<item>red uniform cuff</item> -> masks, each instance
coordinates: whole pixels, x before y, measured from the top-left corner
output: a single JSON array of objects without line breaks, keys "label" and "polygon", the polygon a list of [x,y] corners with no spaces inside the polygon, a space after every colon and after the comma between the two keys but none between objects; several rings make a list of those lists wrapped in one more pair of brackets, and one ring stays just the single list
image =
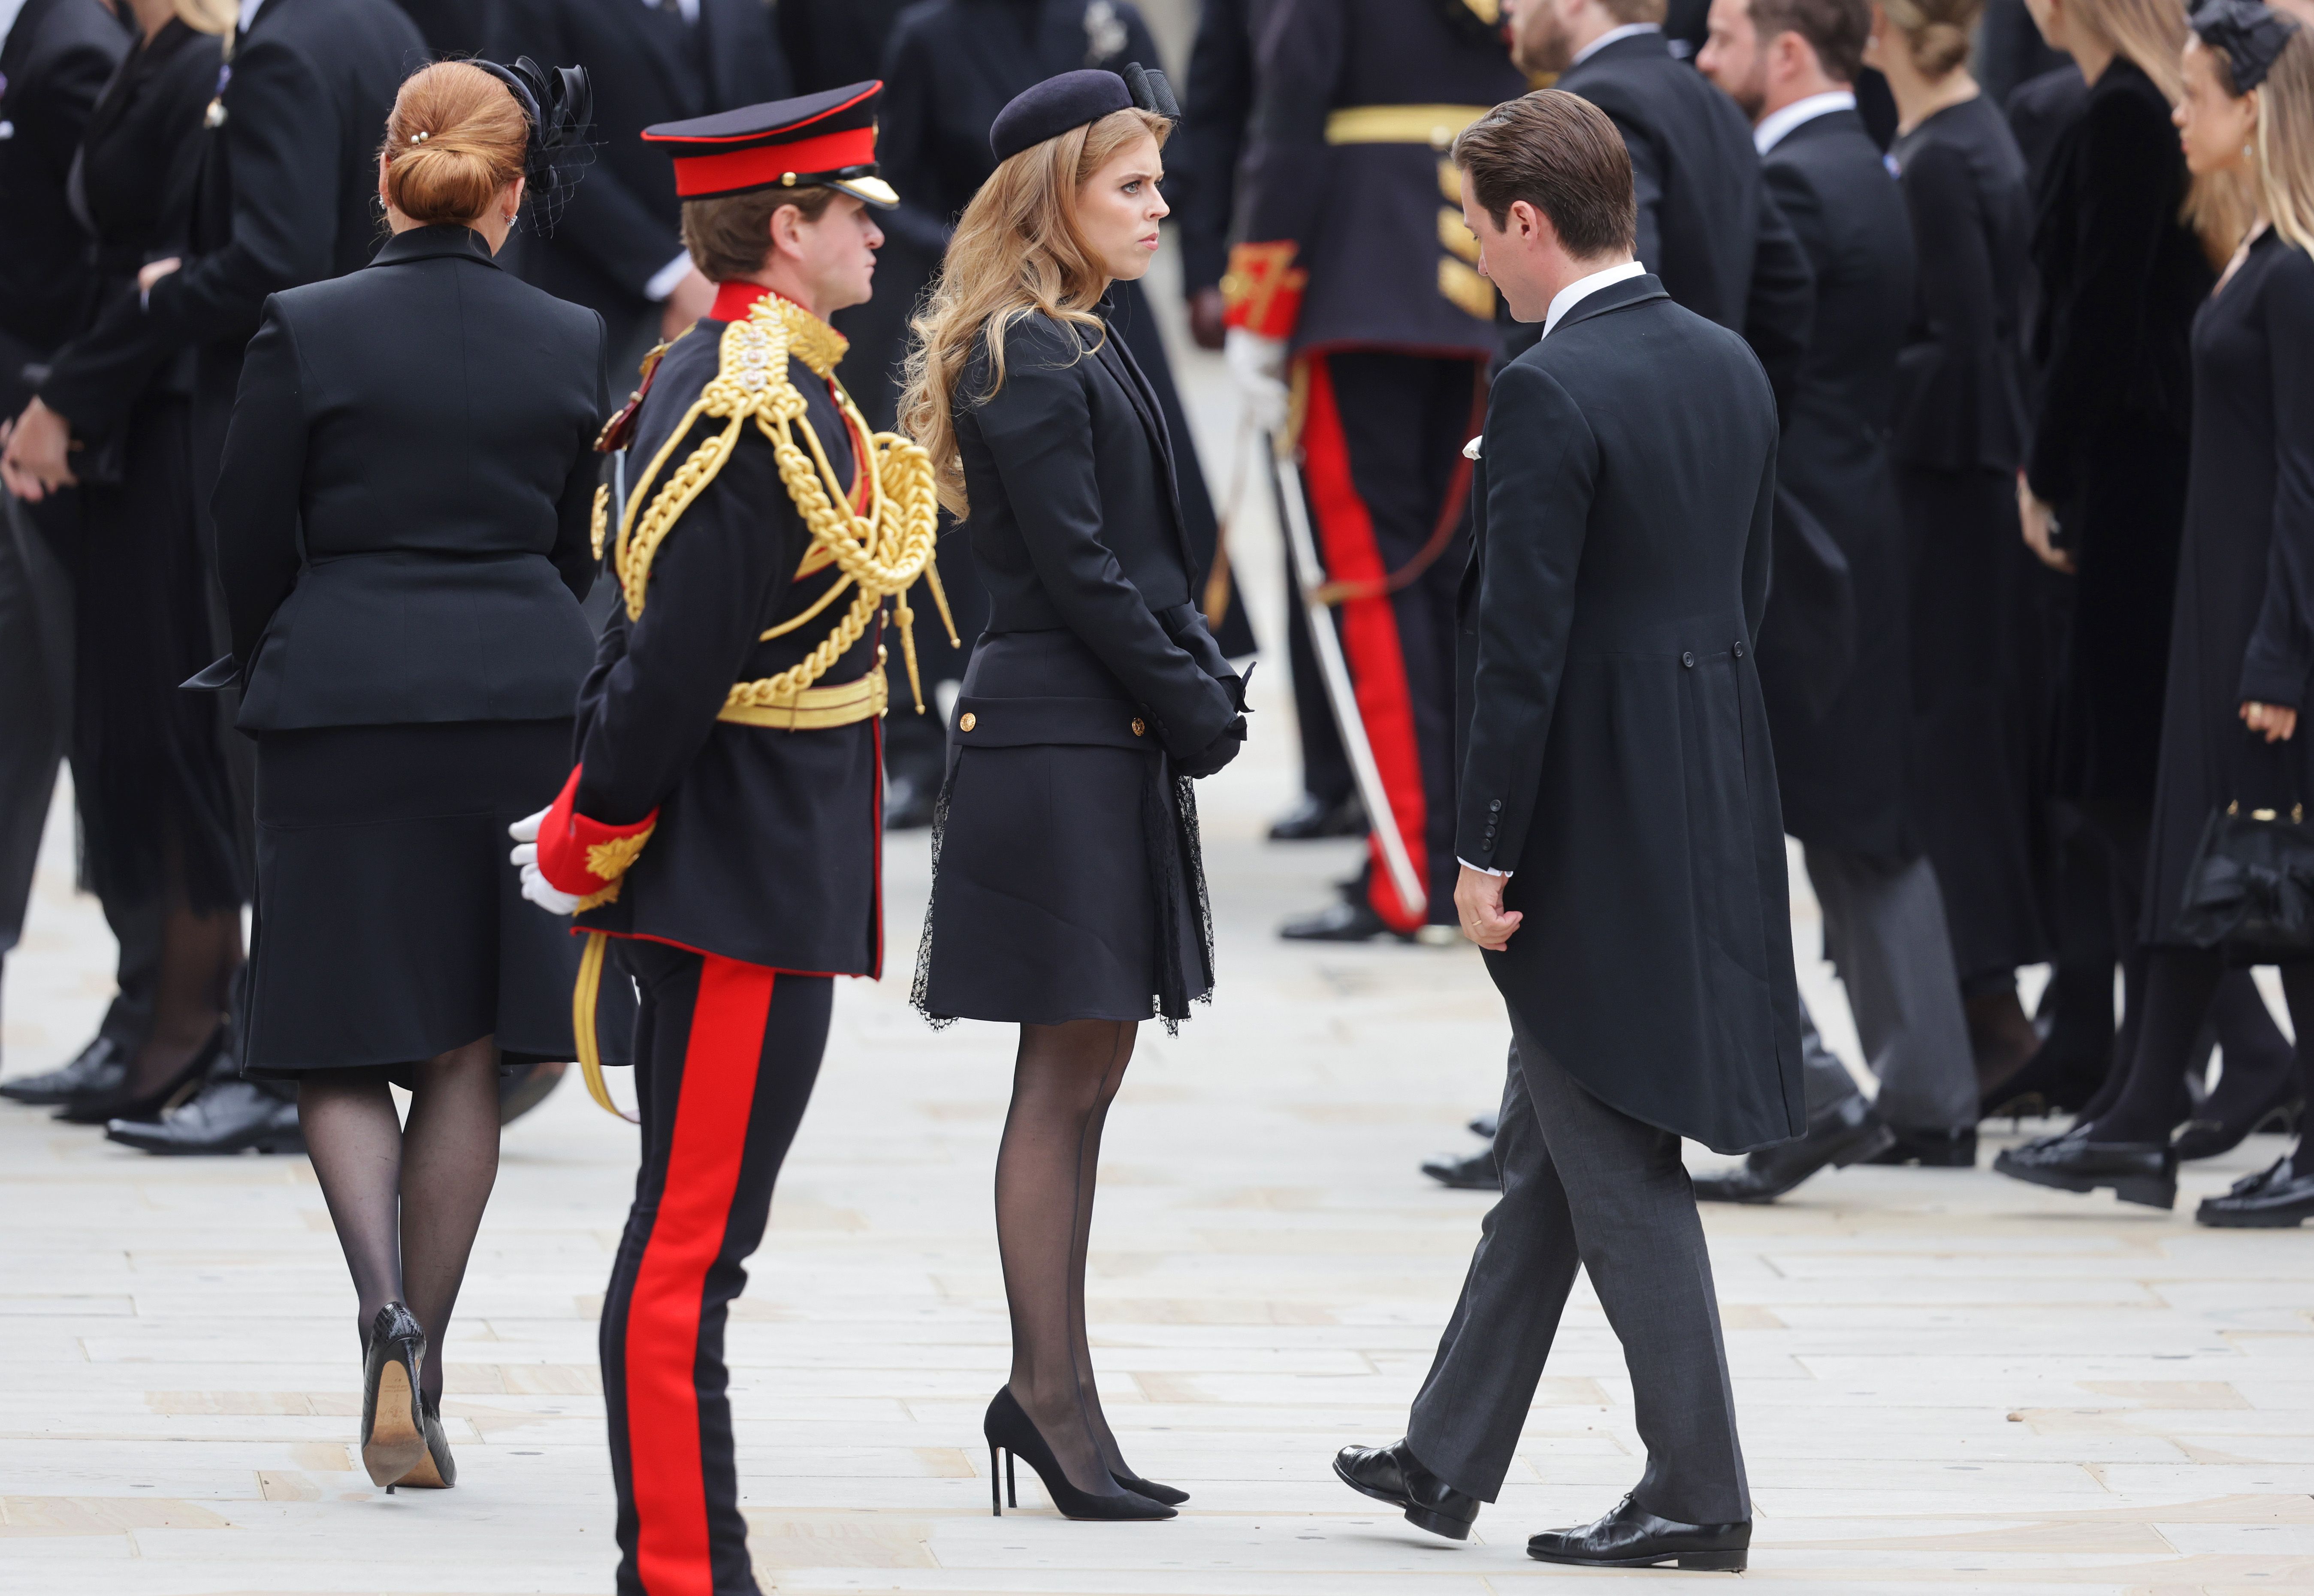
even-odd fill
[{"label": "red uniform cuff", "polygon": [[1260,336],[1283,340],[1290,338],[1297,322],[1308,272],[1292,265],[1298,246],[1289,241],[1238,243],[1231,251],[1228,269],[1222,281],[1225,326],[1244,328]]},{"label": "red uniform cuff", "polygon": [[537,841],[539,870],[557,890],[591,900],[584,908],[615,898],[619,879],[631,865],[656,827],[657,808],[632,825],[613,825],[593,820],[575,811],[575,798],[583,767],[575,767],[542,823]]}]

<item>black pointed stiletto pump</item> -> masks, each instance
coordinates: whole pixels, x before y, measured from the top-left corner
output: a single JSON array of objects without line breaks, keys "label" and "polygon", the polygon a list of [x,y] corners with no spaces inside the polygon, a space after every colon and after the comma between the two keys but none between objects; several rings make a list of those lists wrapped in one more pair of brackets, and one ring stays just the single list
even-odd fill
[{"label": "black pointed stiletto pump", "polygon": [[420,1389],[420,1371],[428,1348],[421,1327],[404,1305],[395,1301],[383,1306],[372,1326],[366,1350],[360,1450],[364,1465],[374,1484],[392,1491],[428,1453]]},{"label": "black pointed stiletto pump", "polygon": [[1189,1500],[1189,1494],[1169,1486],[1145,1479],[1124,1470],[1110,1470],[1111,1477],[1122,1488],[1165,1505],[1176,1506]]},{"label": "black pointed stiletto pump", "polygon": [[[1175,1509],[1123,1487],[1115,1495],[1086,1493],[1073,1486],[1038,1429],[1006,1387],[993,1398],[984,1420],[984,1433],[991,1450],[992,1514],[1001,1517],[1007,1498],[1018,1509],[1013,1465],[1016,1458],[1029,1461],[1056,1510],[1071,1520],[1147,1521],[1176,1518]],[[1000,1490],[995,1466],[1000,1451],[1004,1454],[1004,1489]]]}]

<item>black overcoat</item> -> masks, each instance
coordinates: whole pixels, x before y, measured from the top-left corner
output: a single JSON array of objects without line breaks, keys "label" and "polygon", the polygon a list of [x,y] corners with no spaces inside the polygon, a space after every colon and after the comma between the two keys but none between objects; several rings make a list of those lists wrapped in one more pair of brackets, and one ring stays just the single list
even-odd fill
[{"label": "black overcoat", "polygon": [[568,717],[595,641],[578,602],[595,579],[588,527],[596,462],[590,447],[607,405],[603,322],[594,312],[551,297],[499,269],[480,234],[458,225],[410,229],[388,240],[367,269],[274,295],[249,350],[212,512],[219,531],[219,565],[243,688],[237,724],[246,730]]},{"label": "black overcoat", "polygon": [[[2287,807],[2314,793],[2306,687],[2314,666],[2314,260],[2270,230],[2254,244],[2238,272],[2201,310],[2193,327],[2194,399],[2191,468],[2161,735],[2159,768],[2141,936],[2151,945],[2177,944],[2173,926],[2208,816],[2239,798],[2247,807]],[[2300,709],[2301,719],[2294,738],[2271,746],[2248,734],[2238,710],[2248,700]]]},{"label": "black overcoat", "polygon": [[1238,721],[1242,693],[1192,601],[1188,558],[1162,412],[1128,351],[1103,331],[1029,313],[1003,333],[1004,380],[996,387],[985,341],[958,382],[957,432],[971,508],[966,524],[991,602],[991,627],[977,645],[952,722],[950,771],[935,840],[935,881],[915,992],[929,1016],[1048,1024],[1080,1018],[1178,1020],[1213,983],[1192,800],[1174,762],[1206,751]]},{"label": "black overcoat", "polygon": [[1786,828],[1806,843],[1886,857],[1912,853],[1904,789],[1909,728],[1908,557],[1886,451],[1894,417],[1896,364],[1912,299],[1912,236],[1902,196],[1858,115],[1843,110],[1815,117],[1792,129],[1762,160],[1767,185],[1809,258],[1815,287],[1814,331],[1783,418],[1779,483],[1790,502],[1831,534],[1848,564],[1854,617],[1853,650],[1836,695],[1822,695],[1812,648],[1787,648],[1787,639],[1821,629],[1824,619],[1791,599],[1800,590],[1788,584],[1772,598],[1762,638],[1761,673],[1768,696]]},{"label": "black overcoat", "polygon": [[[96,0],[25,0],[0,45],[0,119],[12,130],[0,147],[0,332],[17,345],[14,359],[48,353],[77,328],[87,309],[88,275],[78,269],[86,237],[72,216],[66,195],[68,172],[98,97],[132,40],[128,28]],[[0,377],[0,394],[14,395],[18,375],[13,369]],[[6,407],[13,416],[22,401],[13,399]]]},{"label": "black overcoat", "polygon": [[2058,711],[2055,789],[2058,797],[2145,807],[2152,796],[2186,483],[2191,401],[2189,328],[2215,277],[2199,241],[2179,217],[2189,181],[2167,101],[2157,86],[2126,57],[2114,58],[2059,137],[2039,191],[2033,256],[2041,291],[2033,343],[2042,381],[2026,471],[2036,494],[2056,507],[2079,572]]},{"label": "black overcoat", "polygon": [[[723,469],[680,516],[656,551],[640,619],[616,604],[578,699],[577,812],[610,825],[631,825],[658,810],[657,828],[622,882],[618,898],[579,917],[580,928],[647,939],[794,974],[876,975],[881,971],[881,722],[790,731],[719,720],[731,685],[782,672],[808,656],[835,625],[848,599],[840,598],[817,620],[767,641],[760,634],[819,604],[843,578],[833,565],[797,577],[811,537],[780,477],[773,444],[750,422]],[[628,455],[631,489],[719,369],[725,322],[708,318],[676,341],[659,364],[642,401]],[[827,459],[848,490],[855,481],[855,457],[827,380],[796,356],[788,369]],[[873,624],[818,680],[831,688],[875,672],[882,627]],[[702,416],[667,457],[671,472],[724,422]]]},{"label": "black overcoat", "polygon": [[1627,1115],[1732,1153],[1797,1135],[1805,1123],[1782,821],[1753,646],[1769,591],[1777,443],[1775,404],[1758,362],[1736,336],[1674,304],[1651,276],[1596,290],[1496,379],[1473,489],[1474,541],[1461,594],[1459,857],[1475,866],[1511,872],[1505,904],[1525,916],[1503,953],[1485,955],[1489,973],[1527,1030],[1588,1090]]}]

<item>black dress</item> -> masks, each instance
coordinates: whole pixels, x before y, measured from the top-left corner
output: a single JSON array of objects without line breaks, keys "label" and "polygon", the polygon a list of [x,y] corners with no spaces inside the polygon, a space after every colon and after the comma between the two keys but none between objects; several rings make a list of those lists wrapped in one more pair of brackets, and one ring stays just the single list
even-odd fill
[{"label": "black dress", "polygon": [[407,1064],[493,1035],[508,1065],[573,1057],[570,995],[579,950],[565,922],[521,900],[507,825],[551,804],[568,771],[573,708],[594,648],[578,601],[591,585],[592,442],[605,405],[602,319],[501,273],[476,232],[440,225],[396,234],[365,270],[273,295],[248,353],[213,506],[243,700],[237,724],[257,736],[258,895],[243,1064],[252,1076],[293,1076],[313,1069]]},{"label": "black dress", "polygon": [[967,527],[992,603],[990,627],[978,642],[958,700],[934,842],[934,880],[914,996],[928,1017],[1047,1024],[1085,1018],[1178,1021],[1213,985],[1211,947],[1191,787],[1174,762],[1208,750],[1239,719],[1242,692],[1195,607],[1167,428],[1146,379],[1119,340],[1030,313],[1008,330],[1004,383],[993,397],[985,343],[958,384],[957,429],[971,507]]},{"label": "black dress", "polygon": [[2042,293],[2034,340],[2043,382],[2026,469],[2035,494],[2055,507],[2078,567],[2077,594],[2057,715],[2056,797],[2144,814],[2151,800],[2179,535],[2184,513],[2190,408],[2189,338],[2193,317],[2215,278],[2198,238],[2178,217],[2189,181],[2166,99],[2127,57],[2115,57],[2059,137],[2039,193],[2033,255]]},{"label": "black dress", "polygon": [[[2177,585],[2142,937],[2149,945],[2180,945],[2170,929],[2183,900],[2186,877],[2211,812],[2239,797],[2260,804],[2314,794],[2314,739],[2306,719],[2308,675],[2314,666],[2314,260],[2270,230],[2253,242],[2240,269],[2203,308],[2193,326],[2194,418],[2190,479]],[[2247,700],[2300,709],[2301,722],[2293,739],[2270,746],[2246,730],[2238,712]]]},{"label": "black dress", "polygon": [[[216,701],[178,689],[218,652],[210,608],[210,572],[198,536],[190,454],[190,360],[184,355],[161,364],[119,357],[100,339],[68,343],[51,366],[50,384],[86,449],[80,467],[86,525],[75,559],[75,678],[72,753],[88,884],[110,904],[152,904],[180,885],[190,912],[204,917],[235,909],[246,899],[245,870]],[[183,253],[204,111],[216,87],[219,43],[174,21],[133,48],[94,110],[83,146],[75,193],[93,235],[89,254],[102,304],[135,299],[137,272],[148,260]]]},{"label": "black dress", "polygon": [[2001,976],[2046,956],[2036,892],[2032,797],[2036,635],[2028,611],[2033,558],[2020,539],[2014,492],[2025,428],[2018,320],[2031,225],[2026,164],[2003,117],[1986,95],[1938,111],[1897,140],[1893,149],[1920,254],[1913,313],[1898,364],[1899,392],[1893,458],[1910,551],[1912,645],[1912,807],[1915,826],[1939,876],[1957,969],[1964,978]]}]

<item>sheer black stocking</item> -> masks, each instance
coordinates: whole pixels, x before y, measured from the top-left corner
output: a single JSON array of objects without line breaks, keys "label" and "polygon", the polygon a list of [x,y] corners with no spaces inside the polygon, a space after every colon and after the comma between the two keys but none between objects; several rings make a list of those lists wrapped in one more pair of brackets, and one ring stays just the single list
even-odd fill
[{"label": "sheer black stocking", "polygon": [[243,959],[239,911],[198,915],[187,905],[173,868],[169,904],[164,914],[150,1029],[132,1058],[126,1087],[137,1093],[151,1091],[188,1066],[225,1018],[233,975]]},{"label": "sheer black stocking", "polygon": [[995,1195],[998,1238],[1012,1330],[1011,1391],[1076,1487],[1098,1495],[1117,1492],[1109,1470],[1124,1466],[1098,1401],[1085,1327],[1084,1279],[1102,1126],[1130,1059],[1137,1027],[1131,1022],[1084,1020],[1022,1027],[1013,1093],[996,1162]]},{"label": "sheer black stocking", "polygon": [[300,1119],[359,1301],[358,1329],[365,1337],[379,1309],[389,1301],[402,1301],[426,1331],[430,1352],[420,1379],[426,1397],[438,1402],[442,1390],[445,1336],[499,1164],[497,1050],[489,1036],[414,1065],[415,1085],[406,1126],[399,1120],[384,1070],[314,1071],[300,1082]]}]

